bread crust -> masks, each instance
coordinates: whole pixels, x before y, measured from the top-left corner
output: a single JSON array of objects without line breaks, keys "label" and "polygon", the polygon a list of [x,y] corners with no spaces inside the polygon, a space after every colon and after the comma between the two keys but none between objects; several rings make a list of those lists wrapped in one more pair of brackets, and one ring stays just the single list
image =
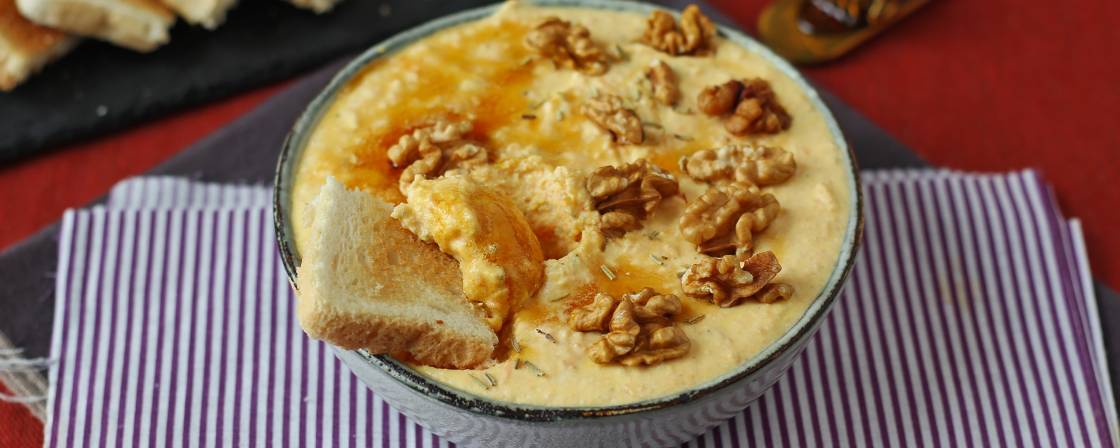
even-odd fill
[{"label": "bread crust", "polygon": [[[483,338],[471,338],[450,330],[447,326],[436,322],[412,321],[370,314],[353,314],[321,307],[297,306],[299,318],[305,332],[313,338],[323,340],[345,349],[364,349],[375,354],[390,354],[407,353],[412,359],[421,364],[444,368],[473,368],[486,362],[494,351],[494,342]],[[308,299],[300,303],[310,303]]]}]

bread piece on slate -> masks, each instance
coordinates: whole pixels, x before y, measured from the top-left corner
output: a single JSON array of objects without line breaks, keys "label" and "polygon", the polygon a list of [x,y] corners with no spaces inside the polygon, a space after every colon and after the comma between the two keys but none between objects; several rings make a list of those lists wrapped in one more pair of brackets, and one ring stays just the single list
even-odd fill
[{"label": "bread piece on slate", "polygon": [[161,0],[163,4],[169,7],[188,23],[202,26],[207,29],[213,30],[224,22],[228,11],[237,4],[237,0]]},{"label": "bread piece on slate", "polygon": [[175,16],[171,10],[157,0],[16,0],[20,13],[33,22],[72,33],[76,35],[91,37],[107,41],[120,46],[143,52],[151,51],[169,41],[169,30],[175,21]]},{"label": "bread piece on slate", "polygon": [[311,10],[318,14],[322,14],[331,10],[334,6],[343,0],[287,0],[292,4],[298,7]]},{"label": "bread piece on slate", "polygon": [[14,0],[0,0],[0,90],[9,91],[50,62],[60,57],[74,47],[78,39],[59,31],[38,25],[27,20],[18,11]]}]

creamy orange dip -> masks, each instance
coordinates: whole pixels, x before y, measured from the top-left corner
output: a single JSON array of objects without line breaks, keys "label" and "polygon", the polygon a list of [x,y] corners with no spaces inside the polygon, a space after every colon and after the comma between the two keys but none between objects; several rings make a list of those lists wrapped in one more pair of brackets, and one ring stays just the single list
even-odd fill
[{"label": "creamy orange dip", "polygon": [[[398,187],[399,169],[392,168],[385,153],[400,137],[434,115],[471,120],[471,137],[493,150],[493,162],[468,171],[469,178],[513,200],[537,237],[544,254],[544,284],[516,310],[502,335],[519,349],[499,348],[499,359],[483,371],[460,371],[414,366],[422,374],[459,389],[493,399],[532,405],[575,406],[620,404],[669,395],[718,378],[756,355],[788,330],[821,291],[837,263],[849,218],[848,165],[820,111],[796,83],[759,55],[718,37],[709,56],[669,56],[639,42],[646,18],[638,14],[574,8],[545,8],[510,2],[489,18],[444,30],[372,64],[344,87],[313,131],[295,176],[292,215],[302,217],[328,175],[398,204],[405,200]],[[682,238],[678,223],[684,206],[707,188],[681,173],[677,162],[682,156],[731,143],[750,143],[781,147],[796,156],[797,172],[789,181],[766,189],[781,203],[782,212],[755,241],[756,251],[773,250],[784,267],[777,279],[797,290],[791,298],[768,305],[749,300],[728,309],[683,296],[678,274],[701,258],[695,246]],[[683,298],[683,319],[704,315],[697,323],[680,325],[693,345],[686,356],[647,368],[595,364],[586,351],[602,334],[574,332],[566,324],[567,311],[600,291],[618,295],[648,287]],[[678,177],[682,194],[663,201],[639,230],[608,239],[598,229],[598,216],[583,181],[594,168],[635,161],[644,157]],[[719,120],[697,112],[697,95],[704,87],[750,76],[767,79],[793,120],[790,129],[773,135],[733,137]],[[523,40],[534,25],[548,15],[586,26],[595,41],[619,56],[600,77],[554,66],[547,60],[534,60]],[[581,101],[601,91],[623,97],[649,127],[642,145],[619,145],[580,113]],[[674,109],[657,103],[639,81],[655,58],[670,64],[679,80],[680,100]],[[296,219],[295,240],[301,248],[307,220]],[[543,375],[519,365],[516,360],[530,361]],[[484,374],[490,374],[498,386],[487,386]]]}]

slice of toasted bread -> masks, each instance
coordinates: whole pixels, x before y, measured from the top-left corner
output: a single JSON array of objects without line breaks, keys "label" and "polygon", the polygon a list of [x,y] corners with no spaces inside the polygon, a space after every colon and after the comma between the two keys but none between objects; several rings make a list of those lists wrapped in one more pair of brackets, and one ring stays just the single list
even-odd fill
[{"label": "slice of toasted bread", "polygon": [[337,4],[341,2],[341,0],[287,0],[292,4],[298,7],[311,10],[318,14],[322,14],[331,10]]},{"label": "slice of toasted bread", "polygon": [[0,0],[0,90],[9,91],[47,64],[72,49],[78,40],[62,32],[35,24],[24,18],[18,11],[14,0]]},{"label": "slice of toasted bread", "polygon": [[156,0],[16,0],[20,13],[33,22],[79,35],[105,40],[117,45],[143,52],[151,51],[169,41],[169,30],[174,23],[175,17],[171,10]]},{"label": "slice of toasted bread", "polygon": [[422,242],[390,216],[392,205],[364,192],[348,190],[333,178],[329,177],[311,206],[310,233],[302,250],[302,261],[298,271],[297,314],[302,327],[310,336],[347,349],[365,348],[374,353],[407,354],[419,363],[441,367],[467,368],[479,365],[490,357],[498,341],[497,336],[478,311],[469,304],[462,291],[462,277],[457,263],[434,245]]},{"label": "slice of toasted bread", "polygon": [[235,0],[161,0],[163,4],[174,10],[177,14],[189,23],[202,26],[207,29],[211,30],[216,28],[225,21],[227,13],[238,2]]}]

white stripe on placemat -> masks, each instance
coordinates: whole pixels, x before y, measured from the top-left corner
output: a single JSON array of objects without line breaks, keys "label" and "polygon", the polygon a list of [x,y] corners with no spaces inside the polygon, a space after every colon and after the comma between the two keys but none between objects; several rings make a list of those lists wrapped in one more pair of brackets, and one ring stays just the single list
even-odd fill
[{"label": "white stripe on placemat", "polygon": [[1072,252],[1078,275],[1077,283],[1083,306],[1086,320],[1091,335],[1089,341],[1094,346],[1092,358],[1097,366],[1097,379],[1102,391],[1101,397],[1104,401],[1103,407],[1105,412],[1104,421],[1115,423],[1108,426],[1112,440],[1120,440],[1120,427],[1116,426],[1117,418],[1117,409],[1111,379],[1110,370],[1107,362],[1099,316],[1092,275],[1090,270],[1082,227],[1079,220],[1073,219],[1068,227],[1068,232],[1065,236]]},{"label": "white stripe on placemat", "polygon": [[115,185],[110,191],[106,206],[117,208],[160,208],[227,207],[232,208],[262,206],[270,205],[272,192],[271,186],[240,184],[240,185],[200,182],[185,178],[165,176],[146,176],[127,179]]},{"label": "white stripe on placemat", "polygon": [[[817,334],[784,377],[748,410],[686,445],[697,447],[879,445],[906,446],[1116,446],[1117,419],[1081,229],[1061,216],[1046,185],[1032,171],[991,177],[954,173],[879,172],[866,174],[866,239],[849,284]],[[294,320],[292,294],[275,250],[267,187],[221,187],[170,178],[139,178],[115,188],[107,208],[68,212],[63,220],[52,355],[60,360],[50,369],[51,386],[47,446],[360,446],[445,447],[449,444],[418,427],[366,389],[321,343],[306,339]]]}]

